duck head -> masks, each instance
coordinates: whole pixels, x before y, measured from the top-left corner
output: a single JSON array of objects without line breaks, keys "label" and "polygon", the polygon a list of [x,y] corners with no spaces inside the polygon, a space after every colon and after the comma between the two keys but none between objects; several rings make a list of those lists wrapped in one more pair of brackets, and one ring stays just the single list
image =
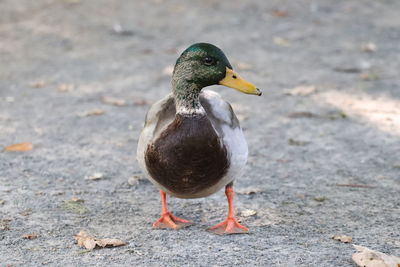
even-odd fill
[{"label": "duck head", "polygon": [[[172,81],[174,89],[188,90],[197,91],[199,93],[202,88],[212,85],[223,85],[237,90],[246,94],[261,95],[261,91],[256,86],[240,77],[236,72],[234,72],[230,63],[222,50],[212,44],[204,43],[197,43],[192,45],[183,52],[177,61],[174,69]],[[195,92],[186,92],[190,94]]]}]

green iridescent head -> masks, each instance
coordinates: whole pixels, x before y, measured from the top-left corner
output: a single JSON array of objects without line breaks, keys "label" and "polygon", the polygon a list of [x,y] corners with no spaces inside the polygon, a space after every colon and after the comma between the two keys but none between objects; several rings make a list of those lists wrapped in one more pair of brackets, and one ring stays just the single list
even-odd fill
[{"label": "green iridescent head", "polygon": [[252,84],[243,79],[236,73],[232,69],[232,67],[222,50],[212,44],[204,43],[198,43],[192,45],[183,52],[176,62],[172,79],[173,92],[178,104],[184,106],[188,109],[192,108],[196,108],[200,105],[198,99],[199,94],[202,88],[212,85],[223,85],[237,90],[247,94],[261,95],[261,91]]},{"label": "green iridescent head", "polygon": [[178,59],[175,66],[174,73],[189,82],[204,87],[216,84],[226,76],[226,68],[232,69],[232,67],[222,50],[212,44],[204,43],[197,43],[192,45],[184,51]]}]

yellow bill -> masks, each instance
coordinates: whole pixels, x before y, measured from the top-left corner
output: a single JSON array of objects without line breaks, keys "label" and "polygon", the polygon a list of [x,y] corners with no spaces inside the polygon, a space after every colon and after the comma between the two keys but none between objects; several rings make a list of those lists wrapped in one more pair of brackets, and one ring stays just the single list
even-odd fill
[{"label": "yellow bill", "polygon": [[260,96],[262,94],[261,90],[257,88],[251,83],[243,79],[236,73],[231,69],[227,68],[226,69],[226,74],[225,78],[220,81],[219,84],[222,85],[235,89],[239,91],[247,94],[251,94]]}]

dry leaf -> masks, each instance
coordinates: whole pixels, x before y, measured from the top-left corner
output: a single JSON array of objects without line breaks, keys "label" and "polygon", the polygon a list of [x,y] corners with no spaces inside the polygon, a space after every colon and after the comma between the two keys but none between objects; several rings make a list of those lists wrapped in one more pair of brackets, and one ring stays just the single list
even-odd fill
[{"label": "dry leaf", "polygon": [[289,40],[286,39],[281,37],[274,37],[273,40],[274,44],[275,44],[282,47],[288,47],[292,45],[290,43]]},{"label": "dry leaf", "polygon": [[257,211],[249,209],[246,209],[242,211],[240,215],[243,217],[248,217],[253,216],[257,214]]},{"label": "dry leaf", "polygon": [[97,172],[92,175],[90,176],[85,176],[84,179],[87,180],[97,180],[104,179],[105,177],[103,173]]},{"label": "dry leaf", "polygon": [[91,236],[86,232],[85,231],[81,231],[76,235],[74,237],[77,242],[79,247],[83,247],[87,249],[91,250],[95,248],[116,247],[126,245],[127,243],[118,239],[112,239],[108,238],[104,239],[98,239]]},{"label": "dry leaf", "polygon": [[246,195],[250,195],[262,192],[264,191],[258,188],[247,187],[249,188],[244,188],[236,190],[236,193]]},{"label": "dry leaf", "polygon": [[281,213],[274,209],[268,208],[261,208],[257,210],[257,216],[252,217],[252,219],[247,222],[250,226],[260,226],[273,225],[280,224],[283,222],[288,222],[283,216]]},{"label": "dry leaf", "polygon": [[113,32],[119,34],[123,36],[130,36],[134,35],[134,32],[131,30],[125,29],[121,24],[117,23],[116,22],[113,26]]},{"label": "dry leaf", "polygon": [[299,111],[301,112],[293,112],[288,114],[287,116],[290,118],[313,118],[318,117],[318,115],[311,112],[303,111]]},{"label": "dry leaf", "polygon": [[39,81],[35,81],[31,83],[30,82],[30,86],[33,88],[42,88],[46,86],[47,85],[47,81],[43,80],[37,80]]},{"label": "dry leaf", "polygon": [[85,201],[82,199],[80,199],[76,197],[72,197],[70,201],[73,202],[78,202],[82,203]]},{"label": "dry leaf", "polygon": [[81,231],[76,235],[74,236],[75,240],[76,240],[79,247],[84,247],[84,248],[92,250],[93,249],[96,247],[96,243],[93,237],[89,236],[86,232],[82,231]]},{"label": "dry leaf", "polygon": [[52,194],[50,195],[55,196],[63,195],[66,193],[62,191],[54,191],[50,193]]},{"label": "dry leaf", "polygon": [[83,112],[76,114],[80,117],[95,116],[101,115],[105,113],[105,111],[100,109],[93,109],[95,110],[85,111],[87,112]]},{"label": "dry leaf", "polygon": [[62,83],[64,84],[60,84],[57,88],[58,91],[61,92],[68,92],[73,90],[74,89],[74,85],[72,84]]},{"label": "dry leaf", "polygon": [[22,143],[14,144],[8,146],[4,148],[5,151],[12,152],[19,152],[28,151],[32,150],[33,146],[32,143],[26,142]]},{"label": "dry leaf", "polygon": [[136,177],[132,177],[128,179],[128,184],[132,186],[137,185],[139,183],[139,179],[134,178]]},{"label": "dry leaf", "polygon": [[135,105],[139,105],[139,106],[143,105],[147,105],[151,103],[147,100],[143,98],[137,97],[133,99],[133,104]]},{"label": "dry leaf", "polygon": [[102,99],[102,101],[103,103],[117,106],[125,106],[127,104],[126,101],[126,100],[114,97],[108,96],[104,96]]},{"label": "dry leaf", "polygon": [[145,178],[139,175],[134,175],[134,176],[128,179],[128,184],[132,186],[136,185],[140,182],[139,181],[144,179]]},{"label": "dry leaf", "polygon": [[397,257],[392,255],[388,255],[381,252],[375,251],[362,246],[354,245],[353,245],[357,252],[352,255],[352,258],[355,263],[359,266],[366,267],[400,267],[400,257]]},{"label": "dry leaf", "polygon": [[376,52],[377,48],[376,44],[375,44],[371,42],[367,43],[366,43],[361,46],[361,50],[365,52]]},{"label": "dry leaf", "polygon": [[283,10],[275,9],[272,11],[272,15],[276,17],[284,17],[288,16],[288,12]]},{"label": "dry leaf", "polygon": [[32,240],[37,238],[38,236],[39,235],[32,233],[34,234],[25,234],[21,237],[24,239]]},{"label": "dry leaf", "polygon": [[316,92],[317,90],[318,89],[314,86],[312,85],[310,86],[300,86],[290,89],[285,90],[284,93],[284,94],[294,96],[307,96],[312,94]]},{"label": "dry leaf", "polygon": [[352,238],[351,236],[341,235],[335,235],[331,238],[338,241],[339,241],[343,243],[350,243],[352,242]]}]

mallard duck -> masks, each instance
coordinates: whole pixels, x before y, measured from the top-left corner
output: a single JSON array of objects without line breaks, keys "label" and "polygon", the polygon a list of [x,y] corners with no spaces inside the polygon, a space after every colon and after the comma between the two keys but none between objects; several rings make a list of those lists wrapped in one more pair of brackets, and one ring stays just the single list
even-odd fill
[{"label": "mallard duck", "polygon": [[248,228],[240,224],[235,217],[233,203],[233,180],[239,176],[246,163],[248,154],[248,147],[237,118],[230,104],[221,98],[218,93],[202,88],[213,85],[222,85],[236,89],[244,93],[261,96],[261,91],[252,84],[243,79],[235,72],[222,50],[212,44],[204,43],[198,43],[192,45],[183,52],[176,62],[172,77],[172,92],[151,106],[145,118],[145,124],[138,141],[137,158],[140,166],[151,182],[160,189],[162,209],[161,216],[153,225],[154,228],[169,228],[176,229],[189,225],[190,221],[173,216],[167,208],[166,199],[167,194],[180,198],[200,198],[208,196],[218,191],[224,187],[228,203],[228,215],[225,221],[208,229],[217,234],[225,234],[248,233]]}]

